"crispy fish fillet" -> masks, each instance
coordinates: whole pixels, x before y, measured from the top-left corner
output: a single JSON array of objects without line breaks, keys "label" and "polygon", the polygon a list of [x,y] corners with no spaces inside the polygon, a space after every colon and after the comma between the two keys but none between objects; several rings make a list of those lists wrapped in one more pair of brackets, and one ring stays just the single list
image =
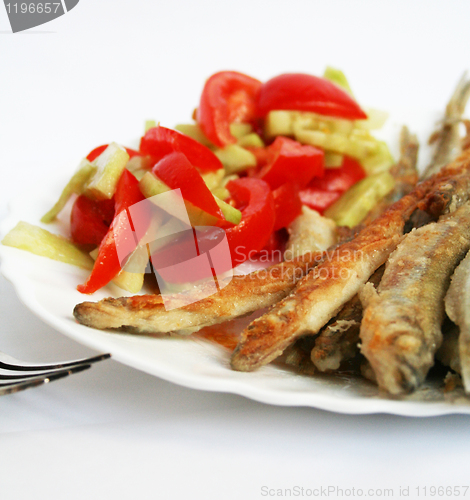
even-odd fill
[{"label": "crispy fish fillet", "polygon": [[182,334],[189,334],[207,326],[227,321],[235,318],[272,305],[286,296],[292,290],[296,283],[321,261],[324,252],[305,253],[302,257],[272,266],[270,268],[243,276],[234,276],[231,282],[217,293],[201,300],[166,312],[161,295],[146,295],[130,297],[104,299],[96,303],[86,302],[77,305],[74,310],[74,316],[81,324],[100,329],[115,329],[122,328],[134,333],[149,334],[177,331]]},{"label": "crispy fish fillet", "polygon": [[431,162],[424,172],[422,178],[428,178],[439,171],[442,167],[450,162],[462,152],[462,140],[459,128],[466,105],[470,95],[470,80],[467,79],[467,75],[465,73],[457,85],[451,98],[447,105],[444,119],[441,128],[430,137],[430,144],[436,142],[436,148]]},{"label": "crispy fish fillet", "polygon": [[[452,277],[450,286],[445,299],[445,308],[449,317],[459,328],[460,332],[458,342],[458,347],[460,366],[460,371],[466,392],[470,394],[470,252],[463,260],[456,269]],[[457,358],[454,354],[453,359]]]},{"label": "crispy fish fillet", "polygon": [[389,259],[382,279],[377,291],[367,284],[360,295],[365,309],[360,331],[361,351],[368,360],[374,371],[379,387],[395,395],[413,392],[424,380],[430,367],[434,364],[434,355],[442,341],[441,327],[444,317],[444,299],[453,271],[470,247],[470,204],[467,203],[452,213],[444,216],[436,223],[432,223],[413,231],[406,236]]},{"label": "crispy fish fillet", "polygon": [[[321,330],[319,335],[315,341],[315,345],[311,352],[311,359],[316,368],[322,372],[334,371],[339,369],[341,362],[351,359],[355,356],[358,351],[359,333],[363,310],[359,296],[357,294],[348,302],[347,302],[335,318]],[[369,280],[376,288],[379,284],[384,271],[384,266],[381,266],[371,277]]]},{"label": "crispy fish fillet", "polygon": [[470,151],[463,154],[460,158],[431,178],[417,185],[413,191],[389,207],[386,212],[362,230],[356,238],[339,246],[332,255],[298,283],[293,293],[274,306],[270,311],[253,322],[243,332],[239,343],[232,356],[231,364],[233,369],[241,371],[251,371],[275,359],[293,342],[299,337],[308,333],[317,333],[364,285],[369,278],[385,261],[401,240],[405,224],[420,202],[437,188],[441,189],[446,188],[450,197],[444,200],[439,196],[439,208],[444,211],[455,205],[457,199],[461,201],[469,197],[470,177]]}]

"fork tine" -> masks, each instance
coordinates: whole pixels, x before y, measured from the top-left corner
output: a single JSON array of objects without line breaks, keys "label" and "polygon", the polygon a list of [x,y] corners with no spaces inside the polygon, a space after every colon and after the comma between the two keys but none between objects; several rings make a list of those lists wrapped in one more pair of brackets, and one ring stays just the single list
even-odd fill
[{"label": "fork tine", "polygon": [[[44,370],[40,370],[32,371],[28,370],[24,372],[20,372],[19,369],[15,370],[7,370],[0,368],[0,386],[3,380],[8,381],[18,381],[22,379],[31,379],[37,377],[46,377],[50,375],[53,375],[61,371],[67,370],[67,368],[61,368]],[[73,368],[85,365],[90,365],[90,363],[81,363],[73,366]],[[68,369],[72,368],[70,366]]]},{"label": "fork tine", "polygon": [[35,365],[22,362],[4,354],[5,353],[0,353],[0,357],[4,359],[0,361],[0,368],[2,368],[13,371],[33,371],[50,370],[71,368],[78,365],[88,364],[92,364],[105,359],[110,358],[111,354],[104,354],[74,361],[53,364]]},{"label": "fork tine", "polygon": [[10,382],[4,383],[0,383],[0,395],[5,395],[21,391],[29,388],[36,387],[45,383],[47,383],[66,377],[69,375],[83,371],[91,367],[91,365],[87,364],[74,367],[67,370],[63,370],[56,372],[51,375],[43,374],[43,376],[31,378],[27,380],[14,383]]}]

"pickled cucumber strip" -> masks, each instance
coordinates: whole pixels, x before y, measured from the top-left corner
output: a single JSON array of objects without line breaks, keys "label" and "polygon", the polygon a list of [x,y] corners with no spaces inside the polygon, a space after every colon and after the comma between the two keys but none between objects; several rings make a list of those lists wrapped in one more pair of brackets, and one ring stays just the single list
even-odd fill
[{"label": "pickled cucumber strip", "polygon": [[111,143],[102,154],[97,157],[92,163],[97,169],[96,173],[90,180],[86,188],[87,194],[97,199],[112,199],[118,182],[129,160],[129,155],[124,148],[115,143]]},{"label": "pickled cucumber strip", "polygon": [[286,136],[290,136],[294,135],[294,117],[293,113],[295,112],[280,110],[275,110],[269,112],[266,118],[265,123],[265,133],[266,137],[271,138],[281,135]]},{"label": "pickled cucumber strip", "polygon": [[393,156],[392,156],[386,143],[382,141],[377,141],[377,148],[376,152],[371,155],[365,157],[361,159],[361,163],[363,167],[367,173],[369,175],[389,170],[395,163]]},{"label": "pickled cucumber strip", "polygon": [[74,194],[82,194],[84,187],[90,178],[96,171],[96,167],[91,164],[88,160],[83,159],[76,172],[69,181],[63,190],[58,200],[52,208],[41,218],[41,222],[45,223],[49,223],[56,219],[57,215],[61,212],[70,198]]},{"label": "pickled cucumber strip", "polygon": [[126,169],[133,173],[140,170],[149,170],[154,166],[154,162],[150,156],[139,156],[141,155],[132,157],[126,164]]},{"label": "pickled cucumber strip", "polygon": [[140,292],[143,286],[144,280],[144,274],[140,273],[132,273],[122,270],[112,281],[115,285],[124,290],[133,294]]},{"label": "pickled cucumber strip", "polygon": [[242,147],[264,147],[265,145],[262,139],[258,134],[254,133],[250,133],[238,139],[237,144]]},{"label": "pickled cucumber strip", "polygon": [[60,236],[51,233],[44,229],[21,220],[2,240],[2,244],[8,246],[28,251],[34,254],[70,264],[89,270],[93,269],[93,259],[68,240]]},{"label": "pickled cucumber strip", "polygon": [[237,139],[239,139],[251,133],[252,133],[253,129],[251,125],[247,123],[231,123],[230,126],[230,131],[231,135]]},{"label": "pickled cucumber strip", "polygon": [[157,124],[155,120],[146,120],[145,123],[145,132],[149,131],[148,130],[157,126]]},{"label": "pickled cucumber strip", "polygon": [[339,225],[353,227],[360,223],[374,206],[394,188],[395,181],[392,175],[387,171],[364,178],[356,184],[345,193],[330,207],[325,211],[324,216],[332,219]]},{"label": "pickled cucumber strip", "polygon": [[231,174],[247,169],[247,168],[256,166],[257,162],[256,158],[254,154],[238,145],[232,144],[216,150],[214,152],[225,168],[226,173],[230,175]]},{"label": "pickled cucumber strip", "polygon": [[236,225],[240,223],[242,216],[241,211],[220,199],[216,196],[214,196],[215,200],[222,212],[226,220]]},{"label": "pickled cucumber strip", "polygon": [[382,128],[388,118],[389,114],[385,111],[369,108],[364,108],[367,115],[367,119],[363,120],[355,120],[355,127],[357,128],[369,130],[374,130]]},{"label": "pickled cucumber strip", "polygon": [[333,68],[328,66],[325,70],[323,77],[336,84],[342,88],[352,96],[353,94],[347,79],[343,72],[341,70]]},{"label": "pickled cucumber strip", "polygon": [[219,187],[225,175],[225,172],[223,168],[214,171],[203,173],[201,173],[201,177],[202,177],[206,185],[211,191]]},{"label": "pickled cucumber strip", "polygon": [[179,124],[174,128],[178,131],[190,137],[200,143],[208,147],[213,147],[213,145],[210,141],[204,134],[200,128],[197,124]]},{"label": "pickled cucumber strip", "polygon": [[341,154],[329,152],[325,152],[324,159],[325,168],[339,168],[342,166],[343,162],[344,156]]},{"label": "pickled cucumber strip", "polygon": [[[140,190],[145,197],[149,198],[153,196],[171,191],[171,189],[152,172],[147,172],[139,183]],[[217,223],[218,219],[188,201],[184,200],[189,220],[192,226],[211,226]],[[224,217],[227,221],[237,225],[241,219],[241,212],[218,198],[214,197],[221,210]],[[172,212],[170,207],[170,213],[178,218],[177,214]]]},{"label": "pickled cucumber strip", "polygon": [[[125,271],[126,265],[112,281],[115,285],[124,290],[131,293],[138,293],[142,288],[144,280],[144,273],[132,272]],[[89,253],[90,257],[95,261],[99,252],[99,248],[97,248]],[[142,266],[144,270],[148,261],[148,257],[146,261]],[[135,268],[135,262],[134,265]]]},{"label": "pickled cucumber strip", "polygon": [[326,133],[316,130],[308,130],[297,128],[295,132],[295,139],[304,144],[309,144],[336,153],[348,155],[360,160],[364,159],[375,154],[379,149],[379,145],[377,141],[371,137],[371,139],[353,138],[337,133]]}]

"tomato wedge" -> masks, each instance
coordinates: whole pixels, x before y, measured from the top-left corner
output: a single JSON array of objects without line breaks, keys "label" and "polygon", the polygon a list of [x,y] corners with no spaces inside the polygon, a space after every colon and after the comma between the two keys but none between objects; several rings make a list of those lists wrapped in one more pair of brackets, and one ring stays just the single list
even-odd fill
[{"label": "tomato wedge", "polygon": [[118,225],[120,220],[119,216],[121,212],[144,199],[139,188],[139,182],[128,170],[124,170],[118,183],[114,197],[115,201],[115,216],[110,228],[100,244],[98,255],[91,273],[84,285],[78,285],[77,290],[82,293],[89,294],[93,293],[107,284],[121,271],[121,267],[118,255],[117,246],[121,240],[127,245],[129,236],[126,232],[127,227],[120,231]]},{"label": "tomato wedge", "polygon": [[275,140],[268,148],[268,160],[267,165],[263,167],[257,176],[267,182],[273,190],[286,183],[292,183],[302,188],[306,186],[312,178],[322,176],[324,171],[324,152],[321,150],[309,145],[303,145],[296,141],[286,137],[278,136]]},{"label": "tomato wedge", "polygon": [[188,201],[197,207],[212,215],[220,220],[225,220],[221,211],[217,204],[213,195],[208,188],[197,169],[193,166],[185,155],[180,152],[174,152],[161,159],[153,168],[153,173],[172,189],[180,189],[183,199]]},{"label": "tomato wedge", "polygon": [[241,221],[238,225],[225,230],[231,253],[233,266],[235,266],[247,260],[257,252],[263,248],[268,241],[273,231],[275,219],[274,200],[270,189],[267,183],[260,179],[250,178],[243,178],[230,181],[226,186],[235,202],[237,207],[242,210],[242,217]]},{"label": "tomato wedge", "polygon": [[[106,144],[97,147],[90,152],[87,156],[86,159],[91,162],[95,160],[99,155],[101,155],[108,146],[108,144]],[[140,156],[140,153],[130,148],[125,148],[125,149],[129,155],[130,159],[131,158],[135,156]]]},{"label": "tomato wedge", "polygon": [[159,161],[167,155],[174,152],[180,152],[184,154],[192,165],[202,172],[214,171],[223,168],[222,164],[212,151],[203,145],[186,135],[174,130],[159,126],[149,129],[142,138],[140,144],[140,154],[151,156],[154,162]]},{"label": "tomato wedge", "polygon": [[298,188],[293,183],[287,183],[272,191],[274,202],[275,216],[274,231],[276,231],[287,226],[301,213],[302,207],[302,203],[299,194]]},{"label": "tomato wedge", "polygon": [[208,139],[215,145],[220,147],[235,143],[236,139],[230,134],[230,123],[235,122],[252,122],[256,117],[256,101],[259,90],[262,85],[260,81],[244,74],[232,71],[222,71],[211,76],[205,83],[196,115],[197,122]]},{"label": "tomato wedge", "polygon": [[77,244],[98,246],[106,234],[113,219],[114,215],[114,200],[109,200],[95,201],[83,195],[79,195],[75,201],[71,211],[70,224],[72,241]]},{"label": "tomato wedge", "polygon": [[311,75],[299,73],[285,74],[272,78],[261,86],[258,99],[258,113],[264,117],[270,110],[292,110],[307,111],[329,116],[350,119],[364,119],[368,117],[357,103],[349,94],[329,80]]},{"label": "tomato wedge", "polygon": [[321,213],[332,204],[345,192],[351,187],[366,176],[366,174],[360,163],[350,157],[344,156],[343,162],[341,168],[334,168],[326,169],[323,177],[311,181],[308,186],[300,191],[301,202]]}]

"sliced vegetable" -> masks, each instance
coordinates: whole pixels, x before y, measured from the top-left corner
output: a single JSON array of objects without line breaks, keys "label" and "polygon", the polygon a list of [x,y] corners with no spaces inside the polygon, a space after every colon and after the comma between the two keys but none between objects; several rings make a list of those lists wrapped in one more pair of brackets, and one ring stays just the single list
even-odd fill
[{"label": "sliced vegetable", "polygon": [[292,183],[285,183],[272,192],[274,201],[275,216],[274,231],[276,231],[287,226],[301,213],[302,207],[302,203],[299,194],[298,188]]},{"label": "sliced vegetable", "polygon": [[98,256],[93,267],[93,269],[85,284],[77,286],[77,290],[83,293],[90,294],[101,288],[114,279],[121,270],[121,265],[118,254],[118,246],[127,247],[132,246],[128,232],[127,227],[122,225],[121,218],[121,213],[126,210],[131,206],[143,200],[144,198],[139,188],[139,183],[135,177],[125,169],[117,184],[115,196],[115,216],[112,224],[106,235],[100,244]]},{"label": "sliced vegetable", "polygon": [[98,246],[108,231],[110,225],[114,217],[114,200],[93,200],[81,194],[74,202],[71,212],[70,221],[71,237],[73,242],[77,244]]},{"label": "sliced vegetable", "polygon": [[223,216],[212,194],[206,185],[201,175],[184,154],[180,152],[174,152],[162,158],[153,168],[153,173],[172,189],[180,189],[184,199],[216,218],[222,220]]},{"label": "sliced vegetable", "polygon": [[[109,145],[110,144],[104,144],[106,145],[99,146],[90,152],[86,158],[88,161],[92,162],[106,150]],[[129,155],[129,158],[132,158],[136,156],[140,155],[140,153],[130,148],[124,148]]]},{"label": "sliced vegetable", "polygon": [[229,128],[230,132],[232,136],[239,140],[253,132],[253,128],[251,124],[249,123],[241,123],[233,122],[235,123],[230,123]]},{"label": "sliced vegetable", "polygon": [[236,144],[232,144],[216,150],[215,154],[222,163],[228,175],[233,174],[251,167],[256,166],[257,162],[256,158],[253,153],[242,147]]},{"label": "sliced vegetable", "polygon": [[267,182],[273,190],[287,182],[293,183],[302,188],[306,186],[313,177],[323,176],[324,167],[324,155],[323,151],[311,146],[302,145],[298,142],[288,138],[279,136],[268,149],[268,164],[261,169],[257,176]]},{"label": "sliced vegetable", "polygon": [[346,91],[349,95],[353,96],[353,94],[347,79],[345,75],[341,70],[333,68],[329,66],[325,69],[323,77],[328,80],[336,84]]},{"label": "sliced vegetable", "polygon": [[89,255],[83,252],[72,243],[59,235],[53,234],[44,229],[26,222],[21,221],[2,239],[2,244],[8,246],[28,251],[34,254],[77,266],[86,269],[92,269],[93,265],[93,261]]},{"label": "sliced vegetable", "polygon": [[80,164],[76,172],[69,181],[63,190],[58,200],[52,208],[41,218],[41,222],[45,223],[49,223],[56,219],[57,215],[62,211],[66,204],[73,194],[81,194],[83,191],[86,184],[90,178],[96,171],[97,167],[91,164],[88,160],[84,159]]},{"label": "sliced vegetable", "polygon": [[226,229],[226,236],[231,250],[232,262],[234,266],[244,262],[265,246],[273,230],[275,219],[274,200],[268,184],[260,179],[250,178],[244,178],[231,181],[227,184],[227,188],[230,192],[237,205],[242,210],[242,217],[241,221],[237,226]]},{"label": "sliced vegetable", "polygon": [[159,126],[148,130],[141,140],[140,147],[141,154],[146,155],[150,155],[155,163],[162,159],[167,155],[176,152],[184,154],[192,165],[202,172],[214,171],[223,168],[220,160],[205,146],[188,136],[174,130]]},{"label": "sliced vegetable", "polygon": [[[124,271],[126,270],[121,270],[115,277],[112,281],[115,285],[124,290],[130,293],[134,294],[139,292],[142,288],[144,281],[145,273],[130,272]],[[99,252],[99,248],[97,248],[89,254],[95,261]],[[147,259],[145,264],[148,262],[148,255]],[[143,269],[145,269],[145,265],[143,265]]]},{"label": "sliced vegetable", "polygon": [[268,138],[272,138],[280,135],[293,136],[300,130],[317,131],[328,134],[339,134],[345,136],[349,136],[354,130],[357,123],[365,122],[368,120],[354,121],[347,119],[324,116],[309,112],[278,110],[269,112],[265,120],[265,133]]},{"label": "sliced vegetable", "polygon": [[344,154],[355,158],[361,161],[375,154],[379,151],[378,141],[371,137],[361,137],[350,135],[349,136],[337,133],[322,132],[318,130],[310,130],[297,128],[294,135],[296,139],[303,144],[308,144],[330,151],[340,154]]},{"label": "sliced vegetable", "polygon": [[175,126],[175,130],[179,131],[179,132],[188,136],[207,147],[213,147],[213,144],[207,138],[202,131],[198,124],[179,124]]},{"label": "sliced vegetable", "polygon": [[381,173],[369,176],[359,182],[341,196],[341,198],[325,211],[325,216],[331,218],[339,225],[352,227],[360,223],[373,207],[394,188],[395,181],[392,175],[388,172],[381,172]]},{"label": "sliced vegetable", "polygon": [[351,119],[364,119],[368,117],[354,99],[345,91],[326,79],[306,74],[294,73],[296,74],[284,74],[271,79],[261,86],[258,99],[258,111],[261,116],[265,116],[270,110],[292,110],[309,111],[328,116],[333,116]]},{"label": "sliced vegetable", "polygon": [[239,139],[238,138],[237,144],[242,147],[264,147],[265,145],[261,137],[256,133],[251,133],[249,134],[244,136]]},{"label": "sliced vegetable", "polygon": [[[141,180],[139,184],[142,194],[147,198],[167,192],[171,191],[171,188],[155,175],[151,172],[147,172]],[[207,226],[216,225],[221,220],[209,214],[189,201],[185,200],[184,201],[191,226]],[[239,224],[241,217],[241,212],[222,200],[214,196],[214,200],[220,209],[225,221],[231,224]],[[168,206],[164,209],[177,218],[182,217],[178,209],[172,210],[173,207]],[[185,215],[182,216],[186,219]]]},{"label": "sliced vegetable", "polygon": [[261,82],[244,74],[232,71],[223,71],[213,75],[206,81],[196,115],[197,122],[203,132],[213,144],[220,147],[235,143],[236,139],[230,131],[230,123],[239,122],[249,123],[256,118],[256,98],[261,86]]},{"label": "sliced vegetable", "polygon": [[155,120],[146,120],[145,123],[145,131],[146,133],[149,129],[157,126],[157,124]]},{"label": "sliced vegetable", "polygon": [[85,193],[96,199],[111,199],[115,193],[116,187],[129,159],[129,155],[124,148],[113,142],[93,161],[92,165],[96,167],[96,172],[87,185]]},{"label": "sliced vegetable", "polygon": [[300,197],[303,203],[311,208],[316,210],[321,213],[338,199],[345,192],[355,184],[366,176],[365,171],[357,161],[350,157],[344,156],[341,168],[327,169],[325,171],[323,177],[313,179],[308,186],[300,191]]}]

